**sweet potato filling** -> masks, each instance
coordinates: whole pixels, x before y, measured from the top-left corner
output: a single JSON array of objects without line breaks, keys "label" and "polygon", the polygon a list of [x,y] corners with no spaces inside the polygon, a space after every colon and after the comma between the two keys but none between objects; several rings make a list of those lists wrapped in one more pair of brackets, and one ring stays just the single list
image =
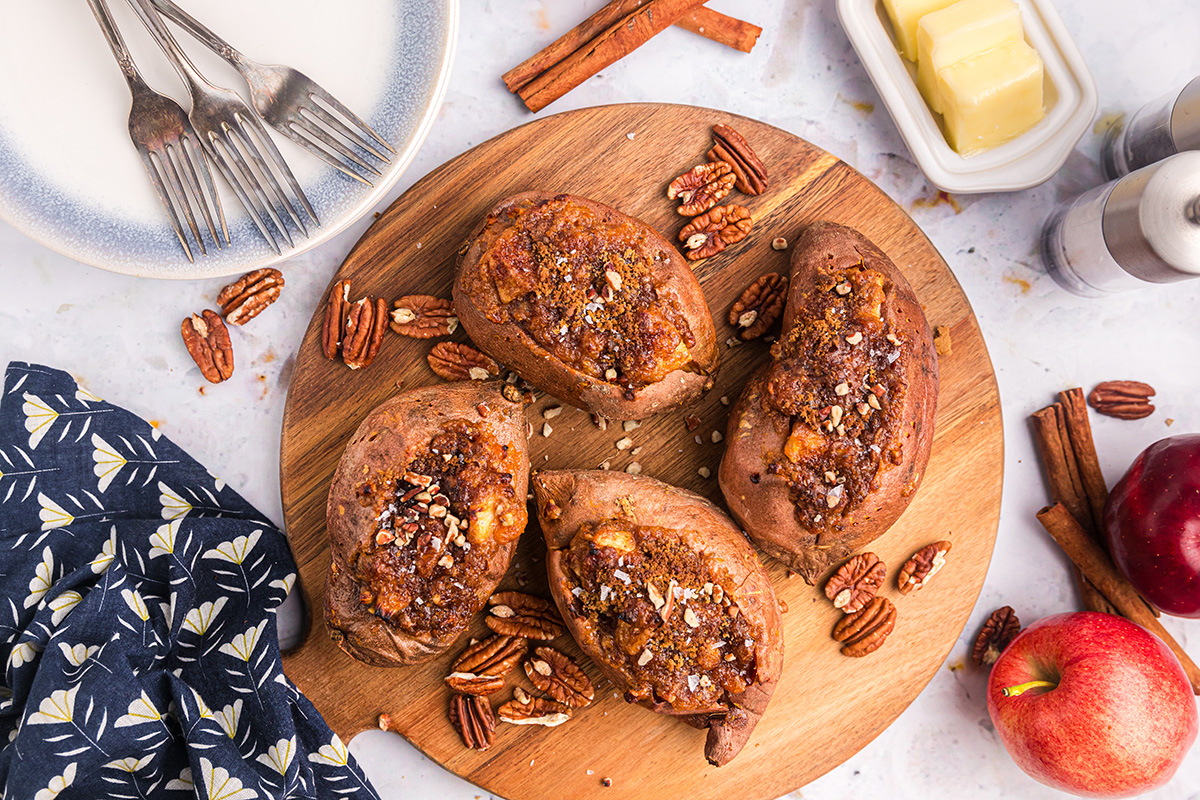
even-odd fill
[{"label": "sweet potato filling", "polygon": [[487,593],[480,594],[478,584],[497,548],[521,535],[523,499],[513,490],[513,471],[518,460],[507,445],[501,445],[484,424],[453,419],[432,438],[427,448],[401,468],[380,472],[357,487],[359,502],[375,511],[377,529],[355,552],[350,565],[361,587],[360,600],[374,614],[406,632],[414,634],[463,626],[485,604]]},{"label": "sweet potato filling", "polygon": [[756,679],[756,645],[763,635],[758,624],[747,619],[738,606],[738,588],[724,567],[714,564],[708,555],[691,549],[676,530],[637,525],[622,517],[580,526],[564,557],[565,572],[571,585],[570,613],[594,629],[604,659],[630,677],[627,698],[630,702],[670,703],[675,712],[705,712],[720,708],[727,694],[739,694]]},{"label": "sweet potato filling", "polygon": [[695,338],[681,309],[655,285],[651,267],[668,256],[647,239],[646,232],[627,220],[603,217],[561,196],[544,202],[522,204],[508,209],[504,220],[488,220],[489,229],[506,225],[498,235],[484,235],[489,244],[479,260],[479,279],[468,288],[484,314],[495,323],[513,322],[556,358],[592,378],[623,386],[627,393],[663,379],[670,372],[689,366]]},{"label": "sweet potato filling", "polygon": [[904,345],[889,323],[889,300],[894,290],[883,274],[861,265],[823,273],[801,304],[806,312],[772,349],[773,363],[769,371],[763,401],[767,409],[788,418],[791,430],[782,452],[769,457],[768,473],[784,475],[790,485],[798,519],[807,527],[835,528],[878,484],[883,471],[902,461],[900,427],[907,386],[902,369],[896,366]]}]

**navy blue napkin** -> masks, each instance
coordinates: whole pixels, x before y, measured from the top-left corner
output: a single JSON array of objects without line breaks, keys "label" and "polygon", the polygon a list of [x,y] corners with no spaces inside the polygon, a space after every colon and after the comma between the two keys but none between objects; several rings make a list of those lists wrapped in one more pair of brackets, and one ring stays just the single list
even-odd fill
[{"label": "navy blue napkin", "polygon": [[0,664],[0,780],[4,800],[197,797],[203,800],[248,800],[264,798],[377,798],[346,748],[282,672],[274,615],[296,578],[296,568],[283,534],[241,497],[139,417],[83,391],[66,372],[14,361],[8,368],[0,404]]}]

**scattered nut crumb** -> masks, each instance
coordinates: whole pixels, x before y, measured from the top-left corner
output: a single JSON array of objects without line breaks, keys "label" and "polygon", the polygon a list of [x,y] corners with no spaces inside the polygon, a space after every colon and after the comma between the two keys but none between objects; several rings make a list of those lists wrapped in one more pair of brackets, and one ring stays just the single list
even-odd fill
[{"label": "scattered nut crumb", "polygon": [[723,434],[716,430],[711,432],[711,441],[715,444],[721,442],[723,439]]},{"label": "scattered nut crumb", "polygon": [[788,246],[788,242],[786,238],[778,237],[772,241],[772,249],[779,251],[786,250]]},{"label": "scattered nut crumb", "polygon": [[604,787],[611,787],[613,783],[610,778],[604,777],[601,782]]},{"label": "scattered nut crumb", "polygon": [[605,372],[605,379],[610,381],[616,379],[618,375],[616,369],[609,367]]},{"label": "scattered nut crumb", "polygon": [[730,400],[728,396],[720,396],[720,404],[727,406],[730,404]]},{"label": "scattered nut crumb", "polygon": [[700,477],[707,479],[711,477],[711,470],[707,467],[702,467],[698,468],[698,473]]},{"label": "scattered nut crumb", "polygon": [[626,467],[625,472],[632,475],[637,475],[641,474],[642,469],[641,465],[637,462],[632,462]]},{"label": "scattered nut crumb", "polygon": [[599,466],[600,469],[605,470],[609,470],[611,465],[610,460],[604,460]]},{"label": "scattered nut crumb", "polygon": [[378,726],[380,730],[386,731],[390,730],[391,722],[391,718],[389,714],[385,713],[381,713],[378,718]]},{"label": "scattered nut crumb", "polygon": [[641,426],[641,422],[630,420],[622,422],[623,431],[628,432],[633,431]]},{"label": "scattered nut crumb", "polygon": [[634,447],[631,451],[631,456],[636,456],[641,452],[643,448],[640,446],[636,447]]},{"label": "scattered nut crumb", "polygon": [[952,352],[952,344],[949,326],[936,326],[935,330],[934,339],[935,350],[939,356],[950,356]]},{"label": "scattered nut crumb", "polygon": [[635,132],[630,132],[626,134],[627,139],[632,140],[634,140],[635,136]]},{"label": "scattered nut crumb", "polygon": [[689,414],[684,418],[686,430],[692,431],[699,427],[701,421],[699,417],[694,414]]},{"label": "scattered nut crumb", "polygon": [[1168,428],[1169,427],[1173,424],[1174,420],[1173,418],[1166,418],[1165,420],[1165,424]]},{"label": "scattered nut crumb", "polygon": [[549,420],[558,416],[562,413],[563,409],[561,406],[554,406],[545,409],[542,413],[544,419]]},{"label": "scattered nut crumb", "polygon": [[549,437],[554,430],[548,422],[543,424],[542,433],[543,437]]},{"label": "scattered nut crumb", "polygon": [[615,446],[617,450],[622,451],[627,450],[633,447],[633,441],[628,437],[624,437],[616,441]]}]

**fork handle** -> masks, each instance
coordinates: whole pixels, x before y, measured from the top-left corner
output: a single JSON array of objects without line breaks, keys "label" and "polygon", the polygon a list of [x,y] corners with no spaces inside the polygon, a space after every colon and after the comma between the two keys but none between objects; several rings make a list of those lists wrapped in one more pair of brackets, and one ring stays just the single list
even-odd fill
[{"label": "fork handle", "polygon": [[183,28],[191,35],[221,57],[240,72],[244,71],[254,64],[239,51],[205,25],[197,20],[171,0],[151,0],[158,11]]},{"label": "fork handle", "polygon": [[156,42],[168,57],[175,69],[189,86],[194,95],[202,87],[216,89],[198,71],[187,55],[179,46],[150,0],[127,0],[131,5]]},{"label": "fork handle", "polygon": [[105,0],[87,0],[100,27],[124,76],[132,88],[134,84],[143,82],[129,52],[117,27]]}]

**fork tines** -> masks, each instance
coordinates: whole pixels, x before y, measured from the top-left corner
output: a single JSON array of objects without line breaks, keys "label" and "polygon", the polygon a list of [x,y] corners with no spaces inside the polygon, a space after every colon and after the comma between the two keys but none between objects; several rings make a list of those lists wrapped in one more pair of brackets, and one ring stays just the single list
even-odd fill
[{"label": "fork tines", "polygon": [[301,105],[275,128],[309,151],[346,175],[370,186],[373,181],[360,175],[359,171],[378,177],[381,173],[372,162],[372,158],[384,165],[388,164],[395,150],[365,122],[317,84],[308,79],[307,91]]}]

